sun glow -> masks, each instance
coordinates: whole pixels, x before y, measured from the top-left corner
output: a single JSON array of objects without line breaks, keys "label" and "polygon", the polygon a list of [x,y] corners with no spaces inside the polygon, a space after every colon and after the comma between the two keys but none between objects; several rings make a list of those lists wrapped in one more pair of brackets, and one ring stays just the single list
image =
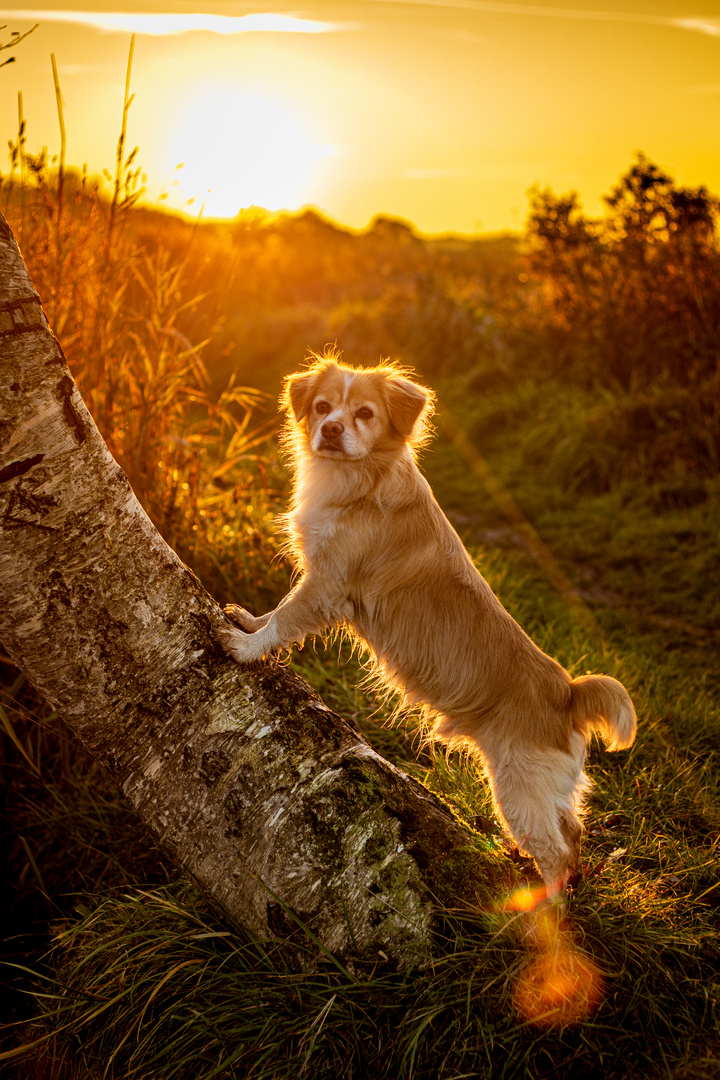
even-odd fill
[{"label": "sun glow", "polygon": [[194,88],[171,144],[171,159],[177,162],[176,178],[167,194],[168,203],[179,208],[204,203],[207,217],[233,217],[242,208],[257,205],[269,210],[298,209],[309,200],[310,185],[319,161],[332,150],[313,142],[301,117],[288,105],[262,91],[242,90],[215,85]]}]

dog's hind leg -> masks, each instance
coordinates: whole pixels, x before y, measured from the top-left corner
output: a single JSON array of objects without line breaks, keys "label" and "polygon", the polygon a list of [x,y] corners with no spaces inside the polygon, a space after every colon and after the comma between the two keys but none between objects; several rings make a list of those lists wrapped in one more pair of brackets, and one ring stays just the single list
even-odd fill
[{"label": "dog's hind leg", "polygon": [[582,757],[557,750],[543,751],[532,746],[511,751],[488,773],[498,811],[518,846],[533,857],[543,878],[548,896],[553,896],[564,889],[571,874],[576,873],[579,863],[581,826],[575,811],[578,792],[581,788]]},{"label": "dog's hind leg", "polygon": [[558,815],[560,830],[568,848],[568,884],[575,885],[580,875],[580,862],[582,825],[574,809],[562,807],[558,811]]}]

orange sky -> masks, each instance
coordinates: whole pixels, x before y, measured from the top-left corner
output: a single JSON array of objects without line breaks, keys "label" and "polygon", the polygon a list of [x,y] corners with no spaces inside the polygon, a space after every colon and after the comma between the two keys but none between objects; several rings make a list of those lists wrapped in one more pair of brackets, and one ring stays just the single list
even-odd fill
[{"label": "orange sky", "polygon": [[9,31],[40,27],[15,50],[16,62],[0,70],[0,134],[4,145],[17,131],[17,94],[22,90],[29,150],[60,149],[50,56],[56,56],[64,100],[68,163],[113,170],[131,32],[136,32],[128,142],[137,145],[151,200],[166,191],[169,204],[193,211],[206,199],[206,214],[230,214],[251,203],[292,210],[309,203],[345,224],[363,228],[378,213],[406,218],[425,233],[494,231],[523,226],[531,184],[550,185],[557,193],[577,189],[589,213],[600,212],[600,200],[640,149],[687,186],[703,184],[720,194],[720,0],[603,0],[545,4],[447,0],[428,4],[412,0],[310,0],[303,8],[289,3],[218,2],[208,6],[183,0],[109,6],[87,0],[80,4],[17,10],[1,15]]}]

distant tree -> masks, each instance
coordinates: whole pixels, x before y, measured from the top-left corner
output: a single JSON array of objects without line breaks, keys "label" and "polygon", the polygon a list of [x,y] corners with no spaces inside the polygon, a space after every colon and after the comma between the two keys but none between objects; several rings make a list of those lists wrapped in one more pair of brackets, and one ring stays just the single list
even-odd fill
[{"label": "distant tree", "polygon": [[555,254],[587,245],[592,239],[595,232],[590,221],[584,216],[577,191],[558,197],[549,189],[541,190],[535,187],[531,192],[531,212],[529,222],[530,235],[541,245]]},{"label": "distant tree", "polygon": [[713,242],[719,205],[717,199],[709,194],[706,188],[690,189],[675,187],[674,180],[640,152],[635,163],[604,199],[612,214],[607,226],[620,240],[629,241],[645,246],[659,245],[680,237],[688,237],[699,244]]},{"label": "distant tree", "polygon": [[552,351],[561,364],[572,364],[577,375],[583,372],[591,379],[618,383],[624,387],[667,373],[675,377],[707,378],[717,369],[717,352],[720,345],[720,262],[716,234],[720,202],[704,188],[682,188],[643,154],[638,154],[633,165],[604,199],[609,213],[598,221],[585,216],[576,193],[559,197],[549,190],[532,190],[528,231],[531,243],[530,266],[541,293],[541,318],[547,323]]}]

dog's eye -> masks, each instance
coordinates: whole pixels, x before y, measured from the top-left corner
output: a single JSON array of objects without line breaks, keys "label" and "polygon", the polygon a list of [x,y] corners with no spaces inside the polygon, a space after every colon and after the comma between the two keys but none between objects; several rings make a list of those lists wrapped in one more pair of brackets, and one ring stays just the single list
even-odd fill
[{"label": "dog's eye", "polygon": [[369,420],[373,418],[374,414],[370,408],[366,407],[361,407],[355,414],[355,418],[362,420]]},{"label": "dog's eye", "polygon": [[321,415],[325,415],[331,411],[331,406],[328,402],[320,400],[315,405],[315,412]]}]

